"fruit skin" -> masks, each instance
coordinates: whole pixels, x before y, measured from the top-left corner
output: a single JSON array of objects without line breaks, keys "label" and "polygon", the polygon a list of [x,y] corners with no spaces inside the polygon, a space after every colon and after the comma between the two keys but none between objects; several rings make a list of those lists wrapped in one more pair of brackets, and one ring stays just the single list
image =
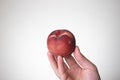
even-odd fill
[{"label": "fruit skin", "polygon": [[55,30],[49,34],[48,38],[47,39],[47,46],[50,53],[52,53],[52,54],[57,56],[58,55],[65,57],[70,56],[68,55],[72,54],[73,50],[74,51],[76,43],[74,35],[68,30],[64,29],[58,29],[60,30]]}]

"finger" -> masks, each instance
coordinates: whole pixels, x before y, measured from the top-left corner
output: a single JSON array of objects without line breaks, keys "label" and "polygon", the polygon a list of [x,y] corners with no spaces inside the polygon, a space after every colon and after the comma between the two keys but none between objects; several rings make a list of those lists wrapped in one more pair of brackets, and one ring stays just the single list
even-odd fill
[{"label": "finger", "polygon": [[62,57],[60,56],[58,56],[58,67],[60,74],[64,74],[67,68],[66,64],[64,62]]},{"label": "finger", "polygon": [[69,66],[69,68],[73,68],[74,69],[79,68],[79,66],[73,57],[71,55],[65,58],[65,59],[67,63]]},{"label": "finger", "polygon": [[63,60],[64,66],[66,70],[69,69],[67,64],[65,60],[65,58],[63,58]]},{"label": "finger", "polygon": [[55,58],[52,54],[48,52],[48,55],[47,53],[49,61],[51,66],[53,69],[56,74],[57,72],[57,68],[58,68],[56,59]]},{"label": "finger", "polygon": [[83,68],[89,68],[93,67],[93,64],[83,55],[82,54],[80,51],[78,46],[76,46],[75,50],[73,54],[74,54],[74,56],[78,62],[81,66]]}]

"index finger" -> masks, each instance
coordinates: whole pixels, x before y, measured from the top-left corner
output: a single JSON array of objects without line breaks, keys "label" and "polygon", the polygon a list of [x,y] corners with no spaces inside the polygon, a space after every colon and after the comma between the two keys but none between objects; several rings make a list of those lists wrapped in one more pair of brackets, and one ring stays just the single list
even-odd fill
[{"label": "index finger", "polygon": [[54,56],[55,55],[53,55],[49,52],[47,53],[50,64],[53,69],[55,73],[57,73],[57,69],[58,67],[57,62]]}]

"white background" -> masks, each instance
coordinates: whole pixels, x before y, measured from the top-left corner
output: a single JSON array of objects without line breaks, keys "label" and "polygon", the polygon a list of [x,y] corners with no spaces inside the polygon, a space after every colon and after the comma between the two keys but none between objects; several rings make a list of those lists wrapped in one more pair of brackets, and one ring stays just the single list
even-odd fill
[{"label": "white background", "polygon": [[82,0],[84,1],[78,0],[4,0],[0,0],[0,80],[59,80],[54,73],[49,63],[47,56],[47,47],[46,43],[47,37],[51,31],[55,30],[56,29],[67,29],[69,30],[75,35],[77,44],[80,48],[82,53],[97,66],[102,80],[120,80],[120,68],[119,70],[120,65],[119,58],[120,58],[119,53],[120,55],[120,32],[119,34],[120,28],[120,2],[116,0]]}]

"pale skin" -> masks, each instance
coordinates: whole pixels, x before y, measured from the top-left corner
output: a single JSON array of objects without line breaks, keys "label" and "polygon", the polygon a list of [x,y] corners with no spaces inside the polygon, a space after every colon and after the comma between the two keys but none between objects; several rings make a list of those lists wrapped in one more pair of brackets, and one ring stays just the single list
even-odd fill
[{"label": "pale skin", "polygon": [[96,66],[91,62],[84,56],[82,54],[80,51],[78,46],[76,46],[74,53],[73,51],[73,56],[71,56],[71,55],[63,59],[64,58],[60,56],[56,56],[52,55],[49,51],[48,54],[48,58],[53,69],[55,73],[60,80],[101,80]]}]

